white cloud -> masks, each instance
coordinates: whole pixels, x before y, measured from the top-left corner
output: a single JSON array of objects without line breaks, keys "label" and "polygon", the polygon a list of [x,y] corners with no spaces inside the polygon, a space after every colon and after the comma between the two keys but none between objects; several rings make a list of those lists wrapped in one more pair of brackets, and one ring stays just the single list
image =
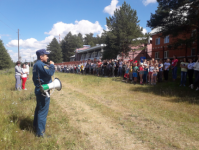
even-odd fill
[{"label": "white cloud", "polygon": [[147,33],[147,31],[144,27],[142,32],[143,34]]},{"label": "white cloud", "polygon": [[0,37],[1,39],[1,35]]},{"label": "white cloud", "polygon": [[156,0],[143,0],[142,3],[146,6],[151,3],[156,3],[158,1]]},{"label": "white cloud", "polygon": [[112,15],[113,15],[115,10],[120,8],[121,7],[116,5],[120,2],[117,0],[112,0],[110,5],[109,5],[104,8],[104,12],[109,14]]},{"label": "white cloud", "polygon": [[[49,32],[45,32],[45,34],[49,35],[44,40],[40,41],[34,38],[24,39],[26,40],[21,39],[19,40],[20,50],[20,57],[21,55],[23,62],[25,59],[29,61],[30,59],[30,54],[32,58],[33,56],[36,58],[35,52],[39,49],[45,49],[47,45],[51,42],[54,37],[58,38],[58,37],[60,33],[61,38],[64,38],[68,32],[71,32],[72,34],[76,34],[80,33],[84,35],[87,34],[91,33],[101,35],[103,31],[103,29],[97,20],[95,23],[93,23],[87,20],[82,20],[80,21],[75,21],[74,25],[73,23],[71,23],[69,24],[61,22],[55,23],[52,28]],[[9,49],[12,47],[17,47],[18,45],[18,40],[12,40],[5,46],[9,47]],[[11,56],[11,58],[15,61],[17,61],[18,57],[18,53],[11,50],[9,52]]]},{"label": "white cloud", "polygon": [[76,21],[74,22],[76,23],[72,24],[73,23],[69,24],[61,22],[59,22],[53,25],[53,27],[50,32],[45,32],[45,34],[51,35],[55,36],[55,37],[60,35],[62,38],[66,36],[67,33],[71,32],[72,34],[76,34],[80,33],[84,35],[87,34],[92,33],[97,34],[101,34],[103,32],[103,28],[102,27],[97,20],[95,23],[93,23],[87,20],[82,20],[80,21]]}]

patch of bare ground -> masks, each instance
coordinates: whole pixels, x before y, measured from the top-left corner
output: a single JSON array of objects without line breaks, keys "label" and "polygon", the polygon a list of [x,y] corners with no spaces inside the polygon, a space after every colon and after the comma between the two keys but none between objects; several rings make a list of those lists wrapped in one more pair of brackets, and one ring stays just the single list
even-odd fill
[{"label": "patch of bare ground", "polygon": [[107,150],[111,149],[118,150],[137,150],[148,149],[145,144],[142,143],[142,141],[138,141],[133,135],[126,132],[124,128],[119,124],[114,121],[115,120],[102,114],[94,107],[90,106],[85,102],[85,97],[86,99],[89,97],[82,96],[85,94],[76,92],[80,92],[75,90],[70,86],[64,84],[64,87],[68,87],[63,89],[64,92],[57,93],[56,96],[56,100],[58,104],[59,104],[61,108],[63,113],[67,113],[68,116],[70,116],[70,124],[71,124],[76,128],[77,128],[87,137],[85,141],[89,143],[90,147],[87,148],[90,149],[97,149],[95,150],[103,149]]},{"label": "patch of bare ground", "polygon": [[[88,140],[92,142],[95,149],[144,149],[142,148],[137,148],[137,146],[147,146],[142,144],[146,142],[150,149],[185,149],[195,147],[199,147],[199,143],[196,139],[186,136],[183,132],[183,123],[177,123],[171,120],[167,120],[167,118],[156,118],[157,116],[150,117],[152,114],[146,114],[146,110],[144,108],[140,108],[140,111],[136,110],[132,110],[128,107],[116,101],[113,101],[110,96],[106,96],[106,98],[97,94],[95,90],[91,91],[88,91],[83,88],[75,86],[67,82],[67,86],[65,83],[66,91],[69,91],[64,94],[67,98],[67,93],[76,93],[75,100],[72,104],[71,101],[71,96],[67,101],[67,103],[61,104],[62,107],[66,106],[66,107],[70,104],[71,109],[67,108],[65,109],[67,113],[71,114],[74,122],[88,135]],[[104,114],[102,110],[101,114],[99,110],[93,110],[92,104],[88,103],[95,103],[101,107],[105,107],[108,109],[112,110],[113,113],[118,113],[121,115],[108,115],[106,111]],[[72,110],[74,109],[82,110],[86,110],[81,113]],[[141,100],[138,95],[134,96],[134,100]],[[150,95],[143,94],[143,97],[148,96],[148,98],[154,98]],[[88,122],[85,122],[85,118],[87,118]],[[156,97],[155,99],[160,99],[160,97]],[[141,144],[133,144],[135,143],[143,143]],[[137,140],[135,139],[134,135],[136,136]],[[119,117],[119,120],[115,119]],[[89,101],[86,99],[91,99]],[[176,130],[178,128],[181,130]]]}]

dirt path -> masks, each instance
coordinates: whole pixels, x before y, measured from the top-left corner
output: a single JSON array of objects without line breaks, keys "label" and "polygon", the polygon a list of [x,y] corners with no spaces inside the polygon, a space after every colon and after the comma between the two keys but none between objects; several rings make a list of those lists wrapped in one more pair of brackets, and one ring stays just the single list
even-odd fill
[{"label": "dirt path", "polygon": [[87,149],[97,149],[95,150],[103,149],[110,150],[108,149],[121,150],[137,150],[148,149],[142,142],[135,139],[132,135],[128,134],[122,126],[116,123],[110,118],[106,117],[99,112],[95,108],[88,105],[84,102],[84,96],[83,98],[81,94],[76,94],[76,93],[73,88],[66,88],[68,89],[63,89],[62,92],[57,93],[56,96],[56,100],[62,109],[62,112],[67,113],[68,116],[70,116],[70,122],[74,127],[79,129],[87,138],[85,141],[90,145]]}]

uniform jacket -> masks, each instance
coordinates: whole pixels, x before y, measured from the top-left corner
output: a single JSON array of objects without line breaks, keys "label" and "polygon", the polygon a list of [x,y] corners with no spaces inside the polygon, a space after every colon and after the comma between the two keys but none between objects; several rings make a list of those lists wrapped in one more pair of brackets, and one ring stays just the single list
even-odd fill
[{"label": "uniform jacket", "polygon": [[[52,81],[51,77],[54,73],[55,72],[55,68],[53,64],[49,65],[49,66],[41,61],[42,60],[37,60],[37,61],[34,66],[33,69],[33,79],[32,77],[35,87],[35,93],[36,95],[41,94],[39,87],[40,87],[39,79],[40,77],[40,79],[41,85],[51,83]],[[38,77],[39,75],[39,78]]]}]

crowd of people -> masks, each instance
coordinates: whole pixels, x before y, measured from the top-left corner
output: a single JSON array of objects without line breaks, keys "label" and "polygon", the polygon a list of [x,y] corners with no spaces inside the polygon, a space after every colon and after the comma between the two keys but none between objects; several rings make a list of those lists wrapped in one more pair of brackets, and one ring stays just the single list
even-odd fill
[{"label": "crowd of people", "polygon": [[[190,86],[193,90],[194,86],[198,92],[199,88],[199,55],[196,56],[198,57],[194,59],[190,58],[187,62],[187,58],[183,58],[181,62],[179,64],[179,61],[175,55],[172,60],[168,59],[166,61],[160,60],[162,59],[156,60],[153,57],[151,60],[147,60],[142,54],[139,61],[135,60],[132,60],[130,57],[128,61],[123,61],[122,59],[118,60],[105,60],[101,61],[101,60],[96,61],[90,60],[84,61],[78,64],[64,65],[55,65],[55,70],[58,71],[68,73],[75,73],[85,75],[92,74],[92,75],[108,77],[123,77],[123,81],[132,83],[136,84],[137,83],[142,84],[140,85],[147,84],[155,85],[159,82],[166,81],[168,81],[169,77],[169,73],[171,70],[172,74],[172,80],[175,82],[177,78],[178,67],[180,66],[181,70],[181,79],[180,86],[186,86],[187,78],[188,75],[189,83],[189,88]],[[195,76],[195,80],[193,80],[194,78],[194,74]]]},{"label": "crowd of people", "polygon": [[27,90],[25,87],[26,80],[28,79],[29,71],[29,63],[23,63],[22,65],[20,61],[17,61],[15,68],[15,80],[16,78],[15,90],[20,90],[18,91],[23,90]]}]

